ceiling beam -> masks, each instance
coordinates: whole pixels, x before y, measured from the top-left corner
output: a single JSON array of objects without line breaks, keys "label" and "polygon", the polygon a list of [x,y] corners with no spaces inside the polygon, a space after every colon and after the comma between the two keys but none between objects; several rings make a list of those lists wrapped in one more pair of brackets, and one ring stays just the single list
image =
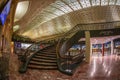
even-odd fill
[{"label": "ceiling beam", "polygon": [[68,6],[68,7],[74,11],[74,10],[69,4],[62,0],[61,0],[62,2]]},{"label": "ceiling beam", "polygon": [[115,0],[115,6],[117,2],[117,1],[118,0]]},{"label": "ceiling beam", "polygon": [[59,8],[56,7],[52,5],[50,5],[50,6],[59,10],[63,12],[64,14],[65,12]]},{"label": "ceiling beam", "polygon": [[92,0],[89,0],[91,6],[92,8]]},{"label": "ceiling beam", "polygon": [[81,7],[82,9],[83,7],[79,0],[77,0]]},{"label": "ceiling beam", "polygon": [[44,12],[48,13],[58,16],[60,16],[56,14],[47,10],[44,10]]}]

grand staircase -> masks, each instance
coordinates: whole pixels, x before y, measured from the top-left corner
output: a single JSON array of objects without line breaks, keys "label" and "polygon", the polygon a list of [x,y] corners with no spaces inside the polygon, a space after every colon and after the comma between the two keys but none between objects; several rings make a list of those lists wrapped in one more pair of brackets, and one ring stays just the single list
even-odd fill
[{"label": "grand staircase", "polygon": [[[60,40],[57,44],[56,46],[56,44],[52,44],[43,48],[43,49],[38,51],[38,49],[35,50],[37,51],[32,52],[33,54],[26,57],[27,54],[31,54],[31,48],[29,52],[29,50],[29,48],[27,49],[28,51],[27,50],[24,54],[25,54],[25,59],[23,63],[20,67],[19,72],[21,73],[25,73],[29,67],[29,69],[32,69],[48,70],[58,70],[63,73],[69,75],[73,75],[73,73],[74,73],[76,69],[80,64],[84,58],[84,53],[82,52],[79,53],[74,55],[75,56],[69,55],[67,54],[69,50],[73,45],[78,43],[78,41],[82,35],[85,33],[83,32],[79,31],[69,39],[68,40],[60,39]],[[33,47],[34,49],[34,44]],[[56,53],[57,51],[57,55]]]},{"label": "grand staircase", "polygon": [[54,70],[58,69],[57,66],[57,58],[56,53],[55,46],[51,46],[49,47],[48,47],[44,49],[39,51],[33,56],[28,65],[28,68],[33,69],[47,70]]}]

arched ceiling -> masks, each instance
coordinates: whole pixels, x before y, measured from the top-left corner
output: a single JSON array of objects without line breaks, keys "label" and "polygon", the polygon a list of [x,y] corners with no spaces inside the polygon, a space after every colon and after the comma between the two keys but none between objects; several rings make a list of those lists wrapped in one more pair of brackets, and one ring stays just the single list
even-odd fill
[{"label": "arched ceiling", "polygon": [[[19,25],[21,27],[15,32],[19,35],[28,37],[32,39],[43,40],[43,39],[52,38],[60,35],[68,31],[72,28],[78,24],[84,24],[99,23],[120,21],[120,0],[35,0],[37,1],[31,0],[26,0],[30,3],[27,11],[25,15],[19,21],[15,22],[15,25]],[[88,27],[82,26],[81,27],[81,31],[84,27],[84,31],[86,29],[87,31]],[[110,26],[108,25],[104,25],[104,29],[106,28],[110,28]],[[97,29],[98,26],[93,26]],[[116,25],[112,27],[113,29]],[[118,24],[117,26],[119,26]]]}]

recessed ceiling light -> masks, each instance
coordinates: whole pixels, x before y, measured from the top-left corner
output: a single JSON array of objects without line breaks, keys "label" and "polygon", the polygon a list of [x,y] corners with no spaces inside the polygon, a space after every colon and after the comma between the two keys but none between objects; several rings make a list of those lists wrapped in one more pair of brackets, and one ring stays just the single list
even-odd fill
[{"label": "recessed ceiling light", "polygon": [[13,28],[13,32],[17,31],[19,29],[19,25],[15,25]]},{"label": "recessed ceiling light", "polygon": [[29,3],[29,1],[21,1],[23,2],[19,2],[16,9],[14,22],[18,21],[24,16],[28,9]]}]

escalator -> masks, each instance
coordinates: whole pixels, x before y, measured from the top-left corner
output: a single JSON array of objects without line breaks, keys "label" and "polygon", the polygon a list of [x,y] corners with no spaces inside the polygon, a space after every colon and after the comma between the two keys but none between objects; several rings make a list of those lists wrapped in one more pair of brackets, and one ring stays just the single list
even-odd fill
[{"label": "escalator", "polygon": [[76,32],[76,33],[71,36],[73,37],[71,37],[67,40],[66,41],[62,40],[66,37],[66,35],[60,40],[57,46],[57,51],[56,49],[57,53],[57,62],[59,70],[63,73],[69,75],[73,75],[76,69],[80,64],[83,60],[84,58],[84,52],[80,52],[79,54],[73,56],[69,55],[64,55],[67,53],[69,53],[69,50],[73,45],[78,43],[80,39],[80,38],[84,37],[85,33],[84,35],[84,31],[80,31]]}]

